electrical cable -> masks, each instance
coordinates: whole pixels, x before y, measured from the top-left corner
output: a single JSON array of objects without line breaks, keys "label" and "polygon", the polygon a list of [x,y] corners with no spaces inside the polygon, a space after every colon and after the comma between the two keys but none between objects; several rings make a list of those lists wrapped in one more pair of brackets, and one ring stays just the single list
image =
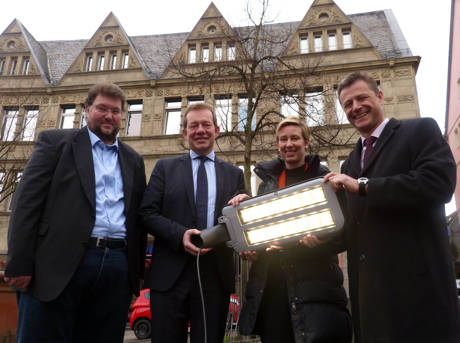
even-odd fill
[{"label": "electrical cable", "polygon": [[199,260],[201,249],[202,248],[200,248],[197,255],[197,263],[196,261],[197,273],[198,281],[200,293],[202,306],[203,315],[204,335],[204,343],[207,343],[207,328],[206,319],[205,306],[203,292],[200,274]]}]

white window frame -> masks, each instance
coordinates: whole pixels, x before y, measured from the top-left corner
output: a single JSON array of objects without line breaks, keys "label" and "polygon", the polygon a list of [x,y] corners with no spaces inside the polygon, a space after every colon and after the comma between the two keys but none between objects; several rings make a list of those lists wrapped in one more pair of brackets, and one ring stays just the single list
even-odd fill
[{"label": "white window frame", "polygon": [[141,127],[142,117],[143,105],[142,101],[128,101],[126,122],[125,135],[128,136],[141,136]]},{"label": "white window frame", "polygon": [[99,71],[103,71],[104,70],[105,58],[105,54],[101,53],[100,55],[99,53],[98,60],[98,69]]},{"label": "white window frame", "polygon": [[75,105],[70,105],[72,106],[65,106],[61,107],[61,113],[60,128],[63,129],[73,128],[74,126],[75,115],[76,109]]},{"label": "white window frame", "polygon": [[[248,98],[243,96],[239,96],[238,101],[238,131],[244,131],[244,125],[245,127],[247,121],[248,103]],[[256,127],[256,121],[257,111],[254,111],[254,114],[252,118],[251,127],[252,131],[254,131]],[[253,100],[253,105],[254,103],[254,98]]]},{"label": "white window frame", "polygon": [[39,114],[39,108],[26,108],[25,113],[23,124],[22,133],[22,140],[25,141],[34,141],[35,136],[35,132]]},{"label": "white window frame", "polygon": [[181,118],[182,99],[178,98],[176,99],[165,99],[165,113],[164,134],[167,135],[176,134],[180,134]]},{"label": "white window frame", "polygon": [[217,119],[217,123],[219,127],[221,132],[228,132],[232,130],[232,99],[231,95],[221,95],[215,97],[215,110]]},{"label": "white window frame", "polygon": [[333,50],[337,50],[338,48],[337,39],[337,35],[335,31],[333,32],[328,32],[328,50],[332,51]]},{"label": "white window frame", "polygon": [[323,50],[323,39],[322,33],[314,33],[314,51],[317,52],[322,52]]},{"label": "white window frame", "polygon": [[27,57],[23,59],[23,63],[22,74],[24,75],[28,75],[30,63],[30,59],[31,58]]},{"label": "white window frame", "polygon": [[18,60],[16,59],[18,58],[12,58],[11,61],[10,71],[9,75],[14,75],[16,70]]},{"label": "white window frame", "polygon": [[203,44],[201,47],[201,61],[204,63],[208,63],[209,61],[209,45],[207,44]]},{"label": "white window frame", "polygon": [[311,127],[325,125],[325,112],[324,99],[324,95],[322,90],[316,90],[314,91],[309,91],[305,93],[305,111],[307,126]]},{"label": "white window frame", "polygon": [[111,60],[110,61],[110,69],[113,70],[117,69],[117,54],[115,53],[111,53],[110,56]]},{"label": "white window frame", "polygon": [[188,48],[188,63],[191,64],[196,63],[197,60],[196,45],[189,45]]},{"label": "white window frame", "polygon": [[93,57],[92,55],[88,54],[86,57],[86,63],[85,70],[86,72],[90,72],[92,71]]},{"label": "white window frame", "polygon": [[300,54],[305,54],[310,52],[309,45],[308,34],[302,34],[299,36],[299,40]]},{"label": "white window frame", "polygon": [[353,43],[352,39],[351,30],[349,29],[342,29],[342,35],[343,47],[344,49],[348,49],[353,47]]},{"label": "white window frame", "polygon": [[230,61],[234,61],[236,58],[236,49],[234,43],[232,43],[227,46],[227,60]]},{"label": "white window frame", "polygon": [[123,52],[122,69],[128,69],[129,65],[129,51],[125,51]]},{"label": "white window frame", "polygon": [[4,116],[3,120],[2,127],[1,137],[3,141],[11,141],[15,140],[15,136],[17,120],[18,119],[19,109],[17,108],[5,108],[4,112]]},{"label": "white window frame", "polygon": [[222,60],[222,45],[219,43],[214,45],[214,61],[218,62]]},{"label": "white window frame", "polygon": [[298,117],[299,115],[299,104],[298,95],[296,94],[291,94],[289,95],[281,95],[280,98],[280,113],[283,117],[294,116]]}]

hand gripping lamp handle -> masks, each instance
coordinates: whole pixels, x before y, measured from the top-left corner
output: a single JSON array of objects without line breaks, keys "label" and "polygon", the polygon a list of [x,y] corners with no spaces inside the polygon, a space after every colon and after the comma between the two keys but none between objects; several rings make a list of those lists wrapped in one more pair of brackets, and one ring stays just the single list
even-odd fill
[{"label": "hand gripping lamp handle", "polygon": [[201,235],[193,235],[191,238],[191,242],[199,248],[211,248],[223,243],[225,243],[230,240],[226,225],[223,223],[214,226],[201,231]]}]

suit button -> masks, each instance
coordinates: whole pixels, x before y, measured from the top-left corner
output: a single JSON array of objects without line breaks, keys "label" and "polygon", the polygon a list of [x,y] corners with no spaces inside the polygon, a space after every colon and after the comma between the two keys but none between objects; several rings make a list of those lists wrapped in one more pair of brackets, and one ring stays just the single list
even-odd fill
[{"label": "suit button", "polygon": [[365,254],[361,254],[359,257],[359,261],[362,262],[364,262],[366,258]]},{"label": "suit button", "polygon": [[292,306],[291,306],[294,313],[296,310],[296,306],[294,302],[292,302]]}]

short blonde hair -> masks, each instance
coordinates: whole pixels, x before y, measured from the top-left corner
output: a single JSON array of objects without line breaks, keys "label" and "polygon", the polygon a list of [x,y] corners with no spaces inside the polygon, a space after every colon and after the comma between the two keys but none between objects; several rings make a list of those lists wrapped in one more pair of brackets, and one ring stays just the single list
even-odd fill
[{"label": "short blonde hair", "polygon": [[276,135],[277,143],[279,139],[278,134],[279,136],[279,131],[284,127],[291,125],[297,126],[301,129],[302,135],[305,141],[305,142],[309,142],[310,132],[310,131],[304,120],[298,117],[294,116],[288,116],[287,118],[281,121],[278,125],[276,129]]}]

